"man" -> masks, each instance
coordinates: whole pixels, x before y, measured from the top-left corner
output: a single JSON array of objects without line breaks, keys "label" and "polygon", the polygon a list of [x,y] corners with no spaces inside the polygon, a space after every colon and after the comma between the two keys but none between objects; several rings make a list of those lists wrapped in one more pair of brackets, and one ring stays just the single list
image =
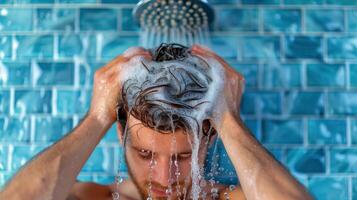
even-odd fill
[{"label": "man", "polygon": [[[150,199],[190,199],[191,189],[193,185],[191,174],[191,165],[193,153],[192,142],[187,138],[193,135],[181,125],[172,129],[173,134],[165,134],[166,129],[156,130],[157,124],[150,126],[145,117],[140,117],[140,112],[133,116],[130,110],[126,109],[128,131],[123,131],[123,124],[117,123],[119,139],[125,148],[125,155],[130,178],[119,185],[115,184],[105,186],[92,183],[84,183],[76,182],[76,178],[82,167],[98,143],[117,118],[116,108],[119,99],[120,103],[124,103],[123,95],[112,91],[125,91],[122,79],[129,62],[139,57],[152,61],[152,54],[143,48],[134,48],[113,60],[95,73],[93,93],[91,104],[88,114],[72,132],[52,146],[44,151],[19,171],[0,194],[0,199],[113,199],[112,195],[117,192],[122,200]],[[308,200],[312,198],[302,185],[290,175],[288,171],[266,151],[262,145],[252,136],[244,125],[239,115],[239,104],[242,93],[242,85],[243,77],[229,66],[224,60],[211,51],[195,44],[191,49],[192,54],[204,60],[212,59],[221,64],[224,73],[222,79],[225,80],[222,90],[221,101],[211,108],[221,117],[212,117],[209,123],[216,131],[211,134],[206,134],[204,138],[210,143],[215,132],[219,135],[239,177],[240,183],[234,190],[229,190],[226,186],[205,184],[201,188],[201,193],[207,194],[202,199],[231,199],[238,200],[242,199],[255,200]],[[205,149],[200,149],[200,165],[205,156]],[[219,197],[215,197],[213,187],[218,189]],[[119,118],[124,117],[119,113]]]}]

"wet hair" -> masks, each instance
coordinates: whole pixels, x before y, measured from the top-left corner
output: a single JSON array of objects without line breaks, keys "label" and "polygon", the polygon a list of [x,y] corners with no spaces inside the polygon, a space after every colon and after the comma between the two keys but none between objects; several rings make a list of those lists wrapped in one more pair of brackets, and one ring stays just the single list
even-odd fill
[{"label": "wet hair", "polygon": [[153,62],[144,63],[142,60],[140,63],[146,72],[144,78],[131,78],[125,81],[122,88],[122,95],[123,105],[118,109],[117,116],[121,116],[122,123],[127,119],[126,114],[129,114],[141,121],[144,126],[154,129],[162,133],[168,133],[178,129],[182,129],[186,132],[190,131],[192,122],[196,123],[199,127],[203,127],[205,133],[211,128],[204,127],[193,117],[193,113],[203,104],[208,103],[204,97],[208,90],[212,80],[209,74],[209,65],[203,59],[191,54],[190,48],[177,44],[167,44],[163,43],[158,48],[150,50]]}]

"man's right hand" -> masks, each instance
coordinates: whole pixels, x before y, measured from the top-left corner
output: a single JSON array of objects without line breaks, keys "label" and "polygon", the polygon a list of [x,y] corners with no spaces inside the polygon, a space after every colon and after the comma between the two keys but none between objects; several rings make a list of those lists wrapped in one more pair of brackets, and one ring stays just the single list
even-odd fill
[{"label": "man's right hand", "polygon": [[94,75],[94,80],[93,91],[89,113],[88,112],[89,116],[95,117],[102,125],[107,126],[111,126],[115,122],[116,118],[116,107],[119,102],[121,95],[121,90],[122,84],[120,80],[120,73],[125,70],[123,66],[133,58],[137,56],[141,56],[147,59],[151,59],[151,55],[148,51],[143,48],[139,47],[132,47],[127,50],[121,55],[117,57],[103,67],[97,70]]}]

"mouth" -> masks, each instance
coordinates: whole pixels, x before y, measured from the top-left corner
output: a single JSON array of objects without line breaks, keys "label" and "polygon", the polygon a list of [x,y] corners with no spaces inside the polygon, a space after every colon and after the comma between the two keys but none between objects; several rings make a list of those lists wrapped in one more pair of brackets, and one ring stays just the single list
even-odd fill
[{"label": "mouth", "polygon": [[175,190],[173,188],[171,193],[166,193],[166,189],[161,189],[153,187],[152,186],[151,191],[153,195],[153,196],[158,197],[167,197],[173,194],[174,194]]}]

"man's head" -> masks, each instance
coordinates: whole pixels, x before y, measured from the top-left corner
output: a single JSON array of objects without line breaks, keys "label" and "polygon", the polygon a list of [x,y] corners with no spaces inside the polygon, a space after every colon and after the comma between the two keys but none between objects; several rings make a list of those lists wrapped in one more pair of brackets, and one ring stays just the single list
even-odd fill
[{"label": "man's head", "polygon": [[[201,118],[203,111],[201,107],[208,103],[207,94],[211,81],[209,65],[203,60],[191,54],[189,49],[182,46],[170,44],[161,46],[152,52],[153,61],[141,61],[136,64],[141,65],[141,71],[137,71],[125,80],[122,90],[123,109],[121,114],[125,114],[126,127],[120,137],[125,147],[125,155],[130,176],[139,189],[144,198],[151,194],[154,199],[167,199],[166,191],[171,191],[172,199],[182,196],[191,185],[191,169],[193,138],[194,134],[200,134],[201,144],[207,144],[214,132],[209,123]],[[207,145],[202,145],[205,147],[200,149],[200,163],[204,161]]]}]

